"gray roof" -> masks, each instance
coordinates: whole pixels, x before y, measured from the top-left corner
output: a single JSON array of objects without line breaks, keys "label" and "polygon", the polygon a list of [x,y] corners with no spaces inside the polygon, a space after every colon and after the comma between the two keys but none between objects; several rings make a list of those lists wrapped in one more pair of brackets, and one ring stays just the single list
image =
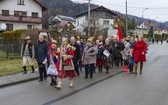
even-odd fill
[{"label": "gray roof", "polygon": [[75,19],[72,17],[71,17],[60,15],[57,16],[59,17],[63,20],[68,21],[74,21],[75,23]]}]

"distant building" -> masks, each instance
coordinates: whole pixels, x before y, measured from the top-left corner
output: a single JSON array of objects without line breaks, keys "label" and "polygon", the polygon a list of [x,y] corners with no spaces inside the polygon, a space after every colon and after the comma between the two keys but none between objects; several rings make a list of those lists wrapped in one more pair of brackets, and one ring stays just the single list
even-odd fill
[{"label": "distant building", "polygon": [[49,25],[49,29],[52,29],[56,27],[58,28],[62,28],[66,26],[67,25],[73,25],[71,26],[75,28],[75,19],[72,17],[65,16],[61,15],[55,15],[57,16],[52,16],[48,19]]},{"label": "distant building", "polygon": [[[102,6],[98,6],[98,7],[91,9],[91,13],[90,22],[91,29],[98,30],[106,29],[107,31],[107,32],[105,32],[108,36],[108,32],[109,32],[109,35],[114,33],[116,31],[112,31],[117,29],[113,29],[113,25],[115,17],[116,16],[118,15],[114,12]],[[88,24],[88,11],[81,13],[77,15],[76,16],[76,32],[80,34],[86,35]]]},{"label": "distant building", "polygon": [[6,24],[6,30],[24,29],[42,29],[42,12],[48,9],[45,8],[45,7],[36,0],[0,0],[0,24]]},{"label": "distant building", "polygon": [[149,31],[151,28],[152,26],[153,28],[153,24],[152,24],[149,22],[145,22],[141,23],[138,27],[137,25],[135,32],[137,34],[144,34],[148,35]]}]

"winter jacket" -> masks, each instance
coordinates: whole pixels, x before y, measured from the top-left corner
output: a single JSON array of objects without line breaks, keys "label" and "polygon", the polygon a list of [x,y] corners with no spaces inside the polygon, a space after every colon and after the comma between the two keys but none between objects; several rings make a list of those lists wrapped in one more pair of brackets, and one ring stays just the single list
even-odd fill
[{"label": "winter jacket", "polygon": [[38,63],[42,63],[45,59],[47,55],[48,49],[48,44],[46,40],[45,40],[42,42],[38,41],[38,42],[35,48],[35,57]]},{"label": "winter jacket", "polygon": [[84,64],[96,64],[96,60],[97,50],[98,49],[94,46],[90,47],[86,47],[84,50],[84,52],[82,58]]},{"label": "winter jacket", "polygon": [[146,57],[145,53],[147,48],[146,45],[146,43],[142,40],[143,41],[139,41],[135,42],[134,48],[133,51],[134,61],[137,62],[145,62],[146,61]]}]

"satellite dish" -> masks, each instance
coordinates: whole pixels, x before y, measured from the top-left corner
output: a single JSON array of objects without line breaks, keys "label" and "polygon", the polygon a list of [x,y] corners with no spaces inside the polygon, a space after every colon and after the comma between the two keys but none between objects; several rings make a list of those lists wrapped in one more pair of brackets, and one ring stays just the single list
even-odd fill
[{"label": "satellite dish", "polygon": [[0,29],[5,30],[6,30],[7,27],[5,23],[1,23],[0,25]]}]

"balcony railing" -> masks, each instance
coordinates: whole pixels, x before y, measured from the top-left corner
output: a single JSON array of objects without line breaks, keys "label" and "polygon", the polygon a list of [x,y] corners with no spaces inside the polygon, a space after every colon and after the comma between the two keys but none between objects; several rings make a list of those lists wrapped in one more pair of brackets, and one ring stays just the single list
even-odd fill
[{"label": "balcony railing", "polygon": [[41,17],[37,17],[23,16],[15,16],[11,15],[7,16],[2,16],[4,15],[0,14],[0,21],[4,21],[15,22],[19,22],[32,23],[41,23],[42,22],[42,18]]}]

